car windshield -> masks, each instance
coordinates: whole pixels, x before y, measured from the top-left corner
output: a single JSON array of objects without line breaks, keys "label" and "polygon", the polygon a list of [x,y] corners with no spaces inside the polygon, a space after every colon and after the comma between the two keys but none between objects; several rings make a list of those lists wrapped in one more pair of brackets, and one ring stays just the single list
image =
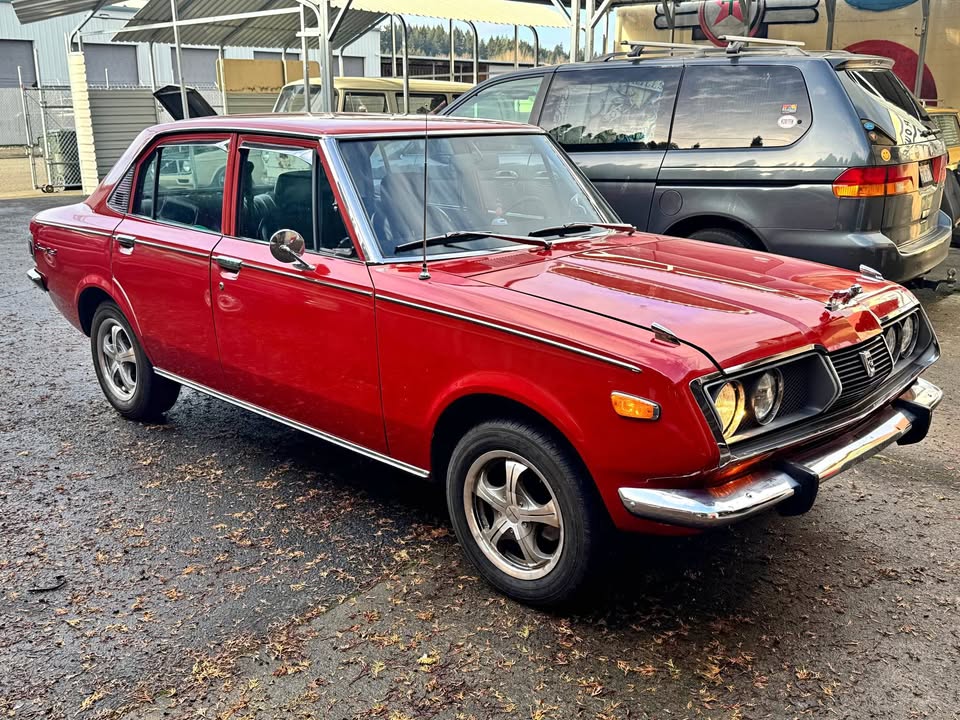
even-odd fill
[{"label": "car windshield", "polygon": [[[603,200],[586,188],[590,186],[579,178],[575,169],[546,136],[537,134],[502,134],[474,136],[436,136],[428,141],[426,237],[434,237],[456,232],[461,235],[445,243],[431,244],[427,252],[433,255],[489,250],[521,246],[502,237],[489,237],[484,234],[523,236],[547,228],[574,223],[612,223],[618,220]],[[388,138],[340,141],[342,155],[384,258],[411,258],[421,252],[421,248],[402,249],[398,247],[424,238],[424,139]],[[578,232],[597,232],[594,228],[581,227]],[[576,233],[558,231],[564,238]],[[462,237],[466,231],[477,236]]]}]

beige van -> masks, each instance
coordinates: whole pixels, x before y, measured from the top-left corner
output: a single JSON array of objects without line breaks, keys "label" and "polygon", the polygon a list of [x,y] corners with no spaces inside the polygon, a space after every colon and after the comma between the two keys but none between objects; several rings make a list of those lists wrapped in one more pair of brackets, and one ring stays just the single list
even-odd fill
[{"label": "beige van", "polygon": [[[403,79],[396,78],[338,77],[334,79],[335,97],[335,110],[341,112],[400,113],[404,112],[403,93]],[[413,115],[434,112],[444,107],[472,87],[470,83],[417,79],[409,79],[409,110]],[[303,112],[303,81],[299,80],[285,85],[281,90],[274,107],[274,113]],[[317,111],[320,107],[319,88],[320,78],[310,78],[311,94],[311,110]]]}]

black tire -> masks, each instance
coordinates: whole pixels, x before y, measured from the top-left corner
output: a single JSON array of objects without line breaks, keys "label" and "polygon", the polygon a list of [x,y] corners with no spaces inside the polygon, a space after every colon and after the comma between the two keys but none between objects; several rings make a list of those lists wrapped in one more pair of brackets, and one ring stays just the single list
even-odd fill
[{"label": "black tire", "polygon": [[[136,420],[157,420],[175,404],[180,391],[180,385],[156,374],[131,326],[117,305],[109,300],[97,306],[91,325],[91,348],[95,371],[102,390],[110,403],[124,417]],[[114,372],[108,380],[110,359],[105,350],[105,341],[110,334],[114,342],[107,343],[117,355],[132,356],[136,362],[112,363],[125,369]],[[127,385],[132,379],[132,387]]]},{"label": "black tire", "polygon": [[[580,461],[567,446],[552,433],[526,423],[503,419],[484,422],[466,433],[453,451],[448,468],[446,487],[447,504],[454,529],[467,557],[490,584],[503,593],[524,603],[540,606],[566,605],[577,600],[589,577],[597,570],[601,551],[609,526],[609,520],[591,479]],[[559,508],[559,531],[545,524],[517,522],[521,535],[533,539],[538,553],[557,544],[552,567],[529,570],[513,566],[507,572],[492,561],[488,553],[499,555],[497,562],[508,565],[510,560],[495,549],[484,549],[468,519],[468,512],[479,513],[473,493],[465,500],[471,469],[485,462],[492,478],[496,463],[504,459],[483,460],[499,452],[518,457],[530,465],[518,476],[517,485],[522,486],[523,497],[530,501],[536,494],[542,510],[553,500]],[[523,551],[513,531],[501,535],[500,546],[509,549],[512,543],[519,554]],[[498,513],[491,505],[482,505],[488,517],[505,518],[516,509]],[[532,578],[517,577],[516,573],[532,573],[545,572],[544,576]],[[549,485],[543,494],[541,475]],[[479,529],[479,516],[474,514],[474,526]],[[530,533],[522,528],[537,528]]]},{"label": "black tire", "polygon": [[743,233],[722,228],[707,228],[690,233],[689,238],[719,244],[755,250],[763,250],[763,248],[752,238]]}]

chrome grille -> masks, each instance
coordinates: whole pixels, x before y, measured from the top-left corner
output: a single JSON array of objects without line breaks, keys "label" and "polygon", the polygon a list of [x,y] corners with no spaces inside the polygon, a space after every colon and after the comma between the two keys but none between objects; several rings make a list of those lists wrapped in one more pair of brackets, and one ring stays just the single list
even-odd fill
[{"label": "chrome grille", "polygon": [[[883,384],[892,375],[893,361],[881,335],[852,347],[830,353],[829,357],[841,383],[841,394],[831,407],[831,411],[844,408],[854,404],[869,395]],[[873,377],[869,377],[862,352],[868,353],[873,363],[875,370]]]}]

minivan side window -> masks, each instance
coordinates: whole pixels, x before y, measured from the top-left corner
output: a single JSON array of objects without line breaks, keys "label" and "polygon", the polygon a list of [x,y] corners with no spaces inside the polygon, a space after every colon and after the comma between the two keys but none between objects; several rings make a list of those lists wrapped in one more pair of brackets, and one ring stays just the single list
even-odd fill
[{"label": "minivan side window", "polygon": [[671,138],[671,146],[680,149],[730,149],[782,147],[794,143],[804,135],[811,125],[812,115],[808,93],[802,73],[798,68],[787,66],[769,66],[693,65],[686,68],[680,89]]},{"label": "minivan side window", "polygon": [[544,77],[539,75],[532,77],[524,77],[497,83],[481,90],[469,98],[461,105],[451,111],[451,115],[462,117],[492,119],[525,123],[529,122],[538,92]]},{"label": "minivan side window", "polygon": [[385,93],[371,92],[363,92],[349,91],[344,94],[344,99],[343,112],[354,112],[387,113],[387,99]]},{"label": "minivan side window", "polygon": [[557,72],[544,102],[544,109],[540,123],[566,150],[579,151],[666,149],[670,124],[680,73],[680,68],[602,68],[571,72]]},{"label": "minivan side window", "polygon": [[157,148],[142,165],[134,200],[133,213],[162,222],[215,232],[221,232],[223,191],[228,152],[227,141],[217,142],[201,142],[163,145]]}]

